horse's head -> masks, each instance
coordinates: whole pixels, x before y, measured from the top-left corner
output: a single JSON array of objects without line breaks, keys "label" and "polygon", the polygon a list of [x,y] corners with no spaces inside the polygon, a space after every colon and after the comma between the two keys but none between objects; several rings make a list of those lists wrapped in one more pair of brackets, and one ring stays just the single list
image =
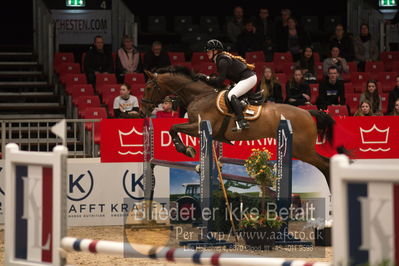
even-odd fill
[{"label": "horse's head", "polygon": [[145,70],[146,75],[147,73],[148,79],[144,90],[144,94],[142,98],[142,110],[145,116],[150,116],[153,110],[158,104],[162,102],[163,99],[166,95],[166,91],[162,90],[158,82],[158,74]]}]

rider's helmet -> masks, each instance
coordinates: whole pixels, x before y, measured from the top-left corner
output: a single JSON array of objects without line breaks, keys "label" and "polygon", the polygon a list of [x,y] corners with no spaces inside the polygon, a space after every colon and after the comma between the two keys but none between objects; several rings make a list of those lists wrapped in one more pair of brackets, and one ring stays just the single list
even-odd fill
[{"label": "rider's helmet", "polygon": [[220,50],[221,52],[224,48],[223,45],[220,41],[215,39],[211,39],[210,41],[209,39],[205,45],[205,51],[216,50]]}]

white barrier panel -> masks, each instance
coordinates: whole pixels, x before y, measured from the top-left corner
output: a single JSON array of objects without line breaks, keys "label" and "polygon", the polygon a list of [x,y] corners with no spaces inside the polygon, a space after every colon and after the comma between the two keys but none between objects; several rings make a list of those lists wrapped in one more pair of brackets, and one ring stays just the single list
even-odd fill
[{"label": "white barrier panel", "polygon": [[351,165],[347,156],[337,155],[332,158],[331,172],[333,209],[333,233],[334,265],[379,265],[386,261],[390,265],[394,265],[399,262],[394,253],[399,254],[399,247],[398,242],[399,234],[395,227],[399,229],[399,218],[395,212],[399,199],[399,164],[381,164],[370,162],[366,164],[358,162]]}]

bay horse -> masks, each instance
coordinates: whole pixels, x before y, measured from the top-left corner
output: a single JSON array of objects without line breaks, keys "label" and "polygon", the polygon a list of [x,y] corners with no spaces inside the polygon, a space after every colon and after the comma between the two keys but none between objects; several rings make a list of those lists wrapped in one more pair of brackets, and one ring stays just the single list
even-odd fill
[{"label": "bay horse", "polygon": [[[293,133],[292,156],[319,169],[325,177],[329,186],[329,158],[316,153],[315,146],[318,134],[324,134],[327,141],[332,142],[333,134],[332,128],[335,122],[330,116],[322,111],[310,110],[305,110],[291,105],[268,102],[263,104],[262,111],[258,119],[250,121],[250,128],[234,132],[234,117],[229,122],[222,138],[217,134],[221,128],[224,118],[217,108],[216,103],[218,92],[215,88],[195,78],[195,73],[185,67],[177,66],[172,66],[160,69],[153,73],[146,70],[147,80],[142,101],[142,112],[149,117],[154,108],[168,95],[176,95],[187,110],[188,116],[188,123],[176,124],[172,126],[169,132],[177,151],[191,157],[195,157],[195,148],[184,145],[177,133],[179,132],[199,138],[199,121],[204,120],[209,120],[212,127],[212,135],[216,141],[239,141],[254,140],[264,138],[276,138],[277,129],[282,115],[291,122]],[[312,115],[316,118],[317,123],[313,120]]]}]

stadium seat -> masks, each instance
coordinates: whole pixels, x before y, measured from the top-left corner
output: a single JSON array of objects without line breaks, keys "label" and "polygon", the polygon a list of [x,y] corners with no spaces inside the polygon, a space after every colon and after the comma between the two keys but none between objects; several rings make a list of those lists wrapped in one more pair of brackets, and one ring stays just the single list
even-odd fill
[{"label": "stadium seat", "polygon": [[183,66],[191,70],[193,70],[193,66],[192,66],[191,62],[180,62],[178,63],[175,64],[177,65]]},{"label": "stadium seat", "polygon": [[90,84],[73,84],[69,86],[67,86],[67,93],[72,96],[73,99],[79,97],[77,96],[90,95],[95,95],[94,92],[93,86]]},{"label": "stadium seat", "polygon": [[96,79],[96,86],[104,84],[113,84],[117,83],[117,80],[115,74],[107,73],[99,73],[95,75]]},{"label": "stadium seat", "polygon": [[353,115],[357,110],[359,106],[360,102],[359,103],[360,98],[359,94],[355,93],[345,93],[346,104],[347,104],[350,110],[350,114]]},{"label": "stadium seat", "polygon": [[357,84],[367,82],[370,78],[370,73],[364,72],[351,72],[350,75],[350,80],[354,86]]},{"label": "stadium seat", "polygon": [[103,99],[108,95],[112,95],[115,97],[119,95],[120,93],[120,84],[103,84],[102,86],[98,87],[97,88],[98,91],[102,98]]},{"label": "stadium seat", "polygon": [[276,78],[280,83],[282,87],[285,86],[285,85],[288,80],[288,78],[286,74],[284,73],[275,73]]},{"label": "stadium seat", "polygon": [[313,104],[315,104],[317,99],[319,95],[319,84],[315,83],[313,84],[309,84],[311,93],[311,98],[310,102]]},{"label": "stadium seat", "polygon": [[217,68],[215,63],[211,62],[203,62],[195,66],[194,71],[208,75],[215,74],[217,72]]},{"label": "stadium seat", "polygon": [[76,106],[78,110],[78,114],[80,118],[81,117],[83,116],[83,112],[86,108],[91,107],[101,107],[101,105],[99,97],[96,95],[86,95],[82,96],[78,96],[75,101]]},{"label": "stadium seat", "polygon": [[387,93],[383,93],[382,92],[381,97],[382,113],[385,114],[386,114],[388,107],[388,98],[389,94]]},{"label": "stadium seat", "polygon": [[396,81],[385,80],[385,81],[380,82],[380,86],[378,87],[382,90],[380,91],[384,93],[389,93],[396,85]]},{"label": "stadium seat", "polygon": [[371,79],[377,79],[378,77],[378,73],[384,71],[384,66],[382,61],[368,61],[370,62],[366,62],[365,67],[365,72],[369,73]]},{"label": "stadium seat", "polygon": [[297,106],[300,108],[306,110],[318,110],[317,106],[312,104],[313,105],[303,105]]},{"label": "stadium seat", "polygon": [[79,74],[81,73],[81,69],[80,64],[76,63],[73,63],[67,62],[65,63],[61,63],[58,67],[58,71],[60,82],[63,84],[65,84],[65,80],[66,74]]},{"label": "stadium seat", "polygon": [[278,64],[276,65],[277,71],[278,69],[280,73],[285,73],[287,76],[291,76],[293,72],[294,67],[295,65],[291,62],[283,62],[285,63]]},{"label": "stadium seat", "polygon": [[144,95],[145,83],[140,84],[138,83],[134,84],[132,84],[131,87],[131,94],[137,97],[141,95]]},{"label": "stadium seat", "polygon": [[316,63],[320,63],[320,54],[317,52],[313,52],[314,62]]},{"label": "stadium seat", "polygon": [[351,73],[354,72],[358,72],[357,62],[349,61],[351,62],[347,62],[349,70],[349,72],[345,73],[343,73],[343,80],[346,81],[350,81],[351,79]]},{"label": "stadium seat", "polygon": [[324,16],[324,20],[323,27],[325,33],[330,34],[334,33],[336,25],[342,23],[342,18],[339,16]]},{"label": "stadium seat", "polygon": [[201,16],[200,19],[200,23],[199,23],[201,30],[203,30],[210,26],[220,27],[219,26],[219,21],[217,16]]},{"label": "stadium seat", "polygon": [[[105,107],[90,107],[85,109],[82,113],[83,119],[106,119],[107,117],[107,111]],[[85,125],[86,130],[91,131],[93,128],[93,124],[94,126],[94,143],[99,144],[101,139],[100,128],[100,122],[86,122]]]},{"label": "stadium seat", "polygon": [[130,85],[137,83],[141,84],[146,82],[145,77],[143,73],[128,73],[130,74],[125,74],[124,78],[124,82]]},{"label": "stadium seat", "polygon": [[254,51],[250,52],[246,52],[245,54],[245,58],[247,62],[251,64],[259,62],[265,62],[265,56],[263,51]]},{"label": "stadium seat", "polygon": [[323,67],[323,63],[319,62],[320,63],[315,63],[316,67],[317,75],[317,80],[319,81],[323,80],[324,76]]},{"label": "stadium seat", "polygon": [[276,65],[281,63],[284,62],[289,62],[293,63],[293,58],[291,53],[289,52],[275,52],[273,55],[273,61]]},{"label": "stadium seat", "polygon": [[54,56],[54,70],[58,73],[59,70],[58,69],[60,65],[60,64],[65,63],[74,63],[75,61],[74,55],[72,52],[69,52],[65,53],[55,53]]},{"label": "stadium seat", "polygon": [[264,72],[264,70],[266,67],[270,67],[273,71],[274,73],[274,63],[272,62],[256,62],[255,65],[255,71],[259,81],[262,77]]},{"label": "stadium seat", "polygon": [[398,73],[399,73],[399,61],[394,61],[392,64],[392,71]]},{"label": "stadium seat", "polygon": [[344,92],[347,93],[352,93],[350,94],[354,93],[354,88],[352,83],[350,82],[345,82],[344,85]]},{"label": "stadium seat", "polygon": [[393,71],[393,62],[395,61],[399,61],[399,51],[385,51],[380,53],[380,60],[384,62],[384,71],[390,72],[388,71]]},{"label": "stadium seat", "polygon": [[347,106],[345,105],[329,105],[327,108],[327,112],[332,116],[347,116],[349,115]]},{"label": "stadium seat", "polygon": [[319,23],[318,16],[301,16],[300,20],[300,24],[305,31],[310,34],[313,34],[318,32],[319,30]]},{"label": "stadium seat", "polygon": [[67,87],[74,84],[87,84],[87,79],[85,74],[77,74],[69,73],[65,75],[65,80],[64,78],[65,83],[64,83],[66,87]]},{"label": "stadium seat", "polygon": [[195,66],[196,65],[203,62],[210,62],[210,60],[209,60],[206,52],[193,52],[192,55],[191,60],[191,64],[192,64],[194,68]]},{"label": "stadium seat", "polygon": [[172,65],[175,65],[180,63],[181,62],[185,62],[186,60],[185,61],[185,56],[184,52],[168,52],[169,58]]},{"label": "stadium seat", "polygon": [[185,29],[187,26],[192,24],[192,17],[190,16],[175,16],[174,18],[173,31],[177,33],[183,33]]},{"label": "stadium seat", "polygon": [[148,19],[148,32],[153,33],[162,33],[166,32],[166,27],[167,23],[166,18],[165,16],[149,16]]}]

